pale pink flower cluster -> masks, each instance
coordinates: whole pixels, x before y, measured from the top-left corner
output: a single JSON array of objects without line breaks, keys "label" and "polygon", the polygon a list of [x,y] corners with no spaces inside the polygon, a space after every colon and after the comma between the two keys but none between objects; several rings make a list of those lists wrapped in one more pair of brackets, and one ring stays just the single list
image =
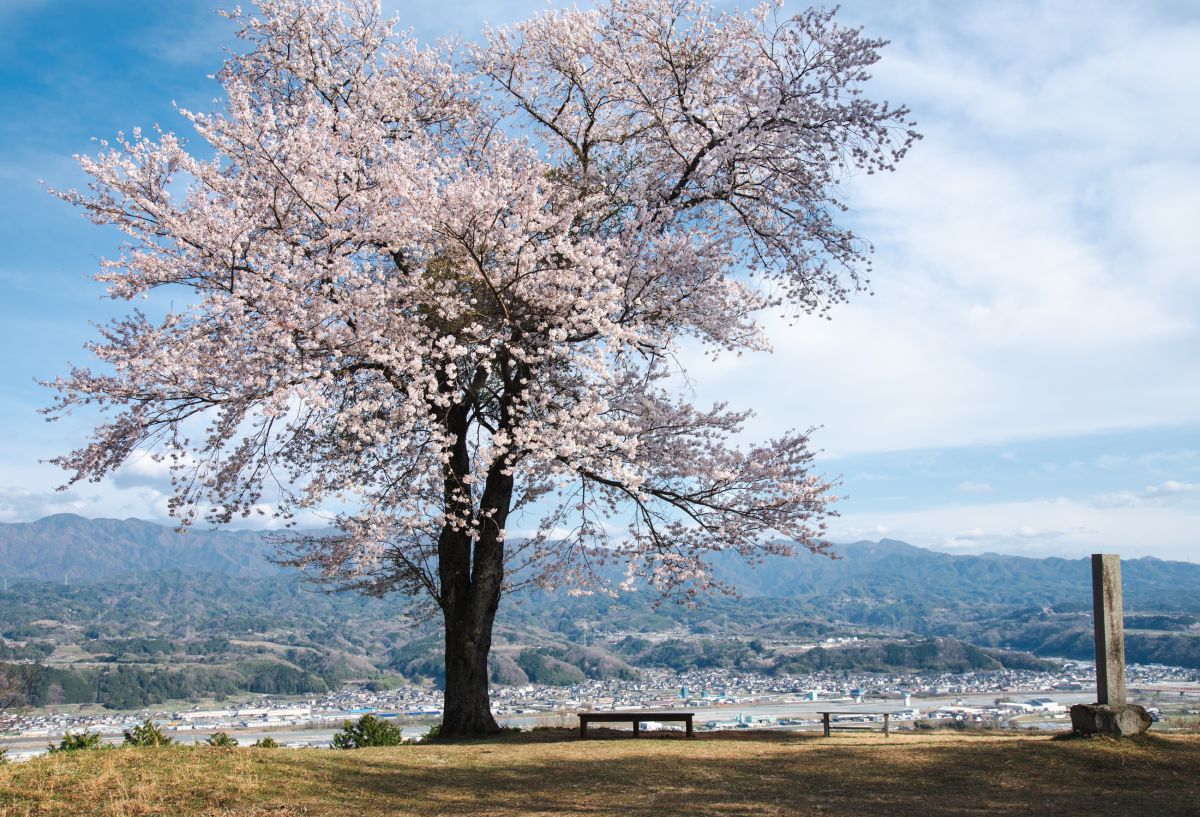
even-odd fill
[{"label": "pale pink flower cluster", "polygon": [[[757,317],[765,310],[821,314],[863,284],[868,247],[837,222],[836,184],[849,170],[889,170],[917,137],[904,109],[868,101],[860,91],[881,44],[815,10],[784,19],[773,5],[722,15],[693,0],[610,0],[591,10],[552,10],[514,27],[489,30],[482,45],[421,47],[365,0],[260,0],[253,15],[234,14],[247,47],[218,73],[227,98],[216,114],[182,112],[215,159],[198,160],[173,133],[133,134],[78,160],[93,180],[90,191],[61,193],[98,223],[119,225],[130,242],[99,274],[114,298],[134,298],[159,287],[183,287],[192,301],[158,322],[138,313],[104,327],[92,350],[104,365],[58,380],[55,414],[94,404],[108,415],[89,445],[57,460],[77,480],[104,477],[136,450],[152,447],[174,465],[176,510],[186,524],[199,506],[217,523],[251,513],[268,489],[282,493],[281,516],[339,503],[338,536],[293,540],[297,559],[320,566],[329,578],[375,592],[426,591],[446,608],[452,582],[510,577],[603,590],[601,565],[621,561],[666,594],[685,597],[712,586],[704,556],[729,549],[752,559],[800,546],[820,551],[832,485],[813,473],[807,434],[797,432],[744,451],[729,444],[747,416],[720,405],[703,411],[669,388],[681,342],[700,342],[715,352],[766,348]],[[505,542],[510,514],[545,509],[540,535]]]}]

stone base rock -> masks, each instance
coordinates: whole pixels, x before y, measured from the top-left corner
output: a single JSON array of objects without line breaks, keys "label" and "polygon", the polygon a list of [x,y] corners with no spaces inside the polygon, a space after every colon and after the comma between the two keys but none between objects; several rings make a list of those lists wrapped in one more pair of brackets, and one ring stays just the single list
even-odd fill
[{"label": "stone base rock", "polygon": [[1089,704],[1078,704],[1069,708],[1074,732],[1084,735],[1101,734],[1116,737],[1142,734],[1150,727],[1152,720],[1146,709],[1136,704],[1115,705]]}]

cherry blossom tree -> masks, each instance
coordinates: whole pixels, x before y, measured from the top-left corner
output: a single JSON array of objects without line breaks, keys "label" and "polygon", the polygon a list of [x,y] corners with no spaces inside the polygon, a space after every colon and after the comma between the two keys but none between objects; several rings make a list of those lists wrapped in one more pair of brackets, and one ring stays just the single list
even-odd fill
[{"label": "cherry blossom tree", "polygon": [[[185,525],[202,516],[219,525],[269,508],[285,522],[308,510],[332,513],[330,536],[293,536],[290,557],[336,585],[374,593],[425,594],[444,618],[446,677],[443,736],[491,733],[487,662],[497,605],[514,580],[609,593],[614,568],[676,600],[718,588],[707,557],[728,551],[748,558],[828,548],[822,537],[834,485],[813,472],[807,431],[748,447],[732,444],[749,414],[720,405],[698,409],[689,401],[678,353],[685,348],[725,354],[769,348],[758,319],[766,312],[820,315],[866,285],[868,246],[839,223],[838,185],[855,170],[890,171],[916,138],[906,110],[867,100],[861,91],[882,44],[814,9],[785,19],[777,6],[720,14],[697,0],[604,0],[593,10],[550,10],[512,27],[486,30],[479,43],[420,46],[367,0],[259,0],[252,14],[232,13],[245,46],[218,73],[226,100],[213,114],[181,110],[203,145],[203,159],[170,132],[134,133],[79,161],[92,179],[90,192],[61,192],[96,222],[121,227],[129,242],[97,275],[116,299],[133,299],[159,289],[187,290],[191,302],[154,319],[139,311],[104,326],[91,349],[101,365],[58,379],[52,417],[89,405],[103,415],[90,443],[56,461],[76,480],[100,480],[138,452],[153,451],[174,473],[172,510]],[[508,536],[516,518],[530,533]]]}]

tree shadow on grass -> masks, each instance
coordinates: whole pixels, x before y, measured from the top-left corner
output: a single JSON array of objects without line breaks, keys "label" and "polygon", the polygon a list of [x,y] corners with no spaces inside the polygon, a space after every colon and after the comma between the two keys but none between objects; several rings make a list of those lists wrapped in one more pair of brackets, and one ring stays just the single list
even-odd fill
[{"label": "tree shadow on grass", "polygon": [[[748,741],[774,743],[791,743],[821,738],[820,732],[803,732],[779,730],[740,730],[696,731],[693,738],[687,738],[683,730],[649,730],[641,729],[638,739],[649,740]],[[528,731],[507,733],[493,737],[476,740],[433,742],[442,745],[473,745],[493,743],[508,744],[553,743],[574,743],[581,740],[578,728],[568,727],[537,727]],[[633,736],[631,729],[589,725],[586,740],[632,740]]]},{"label": "tree shadow on grass", "polygon": [[677,815],[788,815],[964,817],[971,815],[1062,815],[1192,817],[1200,813],[1195,771],[1200,763],[1200,743],[1152,739],[1112,743],[951,739],[927,744],[823,742],[807,737],[761,741],[757,751],[741,737],[736,752],[719,740],[629,742],[625,750],[608,741],[578,741],[556,758],[529,747],[497,745],[451,756],[413,747],[411,757],[349,756],[333,770],[328,782],[358,813],[489,815]]}]

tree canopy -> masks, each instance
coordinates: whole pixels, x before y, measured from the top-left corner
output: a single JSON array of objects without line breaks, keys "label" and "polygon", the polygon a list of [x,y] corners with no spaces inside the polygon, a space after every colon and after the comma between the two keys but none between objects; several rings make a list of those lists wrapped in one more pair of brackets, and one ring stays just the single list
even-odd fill
[{"label": "tree canopy", "polygon": [[[722,14],[695,0],[608,0],[589,10],[548,10],[514,26],[485,30],[481,43],[420,45],[366,0],[259,0],[253,13],[234,12],[245,46],[218,74],[226,100],[214,113],[182,112],[203,144],[197,153],[172,133],[134,133],[79,161],[93,180],[90,192],[61,193],[97,222],[123,228],[129,245],[98,274],[114,298],[131,299],[162,287],[184,287],[195,300],[157,320],[137,311],[106,326],[91,350],[103,365],[58,379],[54,414],[93,404],[107,413],[90,444],[57,460],[75,479],[99,479],[143,449],[169,462],[175,475],[172,508],[186,523],[201,514],[220,524],[270,506],[285,519],[303,510],[334,508],[337,535],[295,540],[294,554],[335,581],[372,592],[427,593],[451,619],[488,631],[505,576],[603,589],[601,565],[619,562],[666,594],[687,597],[712,586],[704,555],[730,549],[748,556],[826,548],[822,536],[834,485],[813,472],[807,431],[742,448],[733,443],[749,413],[722,405],[697,409],[681,384],[678,352],[689,343],[721,355],[769,348],[758,319],[767,310],[820,315],[864,285],[868,245],[839,223],[838,185],[850,172],[891,170],[916,138],[906,110],[870,101],[861,92],[881,43],[815,9],[785,19],[775,5]],[[506,535],[514,511],[541,520],[520,541]]]}]

